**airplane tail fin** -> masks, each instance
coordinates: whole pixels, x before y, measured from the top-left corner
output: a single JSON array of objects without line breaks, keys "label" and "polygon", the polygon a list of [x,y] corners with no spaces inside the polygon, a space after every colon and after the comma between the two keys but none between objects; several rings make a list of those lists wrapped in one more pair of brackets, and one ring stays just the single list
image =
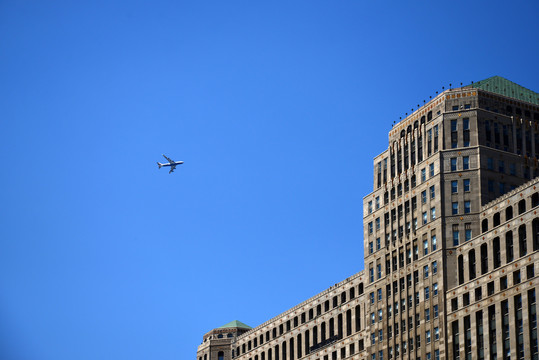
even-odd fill
[{"label": "airplane tail fin", "polygon": [[161,168],[163,164],[162,164],[158,162],[157,163],[159,168]]}]

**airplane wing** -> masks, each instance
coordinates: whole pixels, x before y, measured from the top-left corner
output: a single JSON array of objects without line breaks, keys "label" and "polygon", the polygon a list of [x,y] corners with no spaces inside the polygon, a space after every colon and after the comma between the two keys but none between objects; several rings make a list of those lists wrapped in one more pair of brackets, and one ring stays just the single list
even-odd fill
[{"label": "airplane wing", "polygon": [[169,168],[171,168],[169,172],[169,174],[173,172],[175,170],[176,166],[177,165],[173,165]]},{"label": "airplane wing", "polygon": [[163,156],[165,159],[171,163],[174,163],[174,161],[168,157],[163,154]]}]

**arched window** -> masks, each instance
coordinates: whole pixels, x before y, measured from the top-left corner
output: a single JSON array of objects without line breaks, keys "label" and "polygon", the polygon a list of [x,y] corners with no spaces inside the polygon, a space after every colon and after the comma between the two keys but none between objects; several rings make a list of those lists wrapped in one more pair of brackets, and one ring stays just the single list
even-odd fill
[{"label": "arched window", "polygon": [[207,354],[204,355],[204,360],[207,360]]},{"label": "arched window", "polygon": [[346,329],[347,329],[346,332],[347,336],[351,335],[352,333],[352,312],[349,308],[346,313],[346,322],[347,320]]},{"label": "arched window", "polygon": [[526,229],[525,225],[521,225],[518,230],[519,240],[519,256],[521,257],[526,255],[527,253],[527,246],[526,233]]},{"label": "arched window", "polygon": [[361,330],[360,319],[360,307],[358,304],[355,308],[355,331],[357,332]]},{"label": "arched window", "polygon": [[322,322],[321,327],[321,340],[323,343],[326,339],[326,323],[324,322]]},{"label": "arched window", "polygon": [[287,360],[287,359],[286,342],[283,342],[281,347],[282,355],[282,360]]},{"label": "arched window", "polygon": [[318,328],[316,325],[313,329],[313,346],[316,346],[318,343]]},{"label": "arched window", "polygon": [[359,295],[363,294],[364,290],[363,283],[360,283],[358,287],[358,293]]},{"label": "arched window", "polygon": [[339,339],[342,339],[343,335],[343,318],[342,314],[339,314],[338,317],[338,335]]},{"label": "arched window", "polygon": [[525,200],[524,199],[520,201],[519,200],[518,207],[519,211],[519,215],[525,212],[526,210]]},{"label": "arched window", "polygon": [[334,318],[331,318],[329,321],[329,337],[331,338],[335,335],[334,322]]},{"label": "arched window", "polygon": [[413,125],[413,127],[414,129],[418,128],[419,124],[417,120],[416,120]]},{"label": "arched window", "polygon": [[482,227],[482,233],[486,232],[487,230],[488,232],[488,219],[483,219],[481,229]]},{"label": "arched window", "polygon": [[222,334],[220,334],[216,337],[218,338],[222,338],[225,336]]},{"label": "arched window", "polygon": [[410,124],[407,128],[407,133],[411,133],[412,129],[412,127]]},{"label": "arched window", "polygon": [[432,119],[432,111],[429,111],[427,114],[427,121],[431,121]]},{"label": "arched window", "polygon": [[495,269],[501,266],[500,244],[500,239],[501,238],[497,237],[493,239],[493,249],[492,247],[493,255],[493,268]]},{"label": "arched window", "polygon": [[298,359],[302,357],[302,335],[301,333],[297,335],[297,355]]},{"label": "arched window", "polygon": [[268,360],[273,360],[272,351],[271,347],[269,350],[268,348]]},{"label": "arched window", "polygon": [[505,211],[505,214],[506,218],[505,216],[506,221],[512,219],[513,217],[513,210],[512,206],[508,206]]},{"label": "arched window", "polygon": [[506,248],[506,262],[508,263],[512,261],[513,261],[514,257],[513,244],[513,236],[512,231],[508,231],[505,236]]},{"label": "arched window", "polygon": [[539,193],[537,192],[535,193],[531,196],[532,206],[533,207],[535,207],[539,205]]},{"label": "arched window", "polygon": [[473,250],[470,250],[468,255],[469,267],[469,278],[470,280],[475,279],[476,275],[476,263],[475,250],[471,249]]},{"label": "arched window", "polygon": [[305,355],[309,354],[310,352],[310,346],[309,339],[310,334],[309,330],[306,330],[305,332],[304,343]]},{"label": "arched window", "polygon": [[400,135],[401,139],[403,136],[404,138],[406,134],[405,130],[402,130]]},{"label": "arched window", "polygon": [[279,345],[276,345],[274,348],[275,360],[279,360]]},{"label": "arched window", "polygon": [[349,289],[350,293],[350,299],[354,299],[355,297],[355,288],[353,287]]},{"label": "arched window", "polygon": [[532,235],[533,247],[533,251],[539,250],[539,219],[537,218],[533,220],[532,225]]},{"label": "arched window", "polygon": [[295,349],[294,344],[294,339],[292,336],[289,341],[289,350],[290,360],[294,360]]},{"label": "arched window", "polygon": [[343,292],[341,295],[341,304],[346,302],[346,292]]},{"label": "arched window", "polygon": [[464,272],[463,257],[461,254],[458,258],[458,275],[459,285],[463,284],[464,282]]},{"label": "arched window", "polygon": [[499,225],[500,225],[500,213],[498,212],[494,214],[493,219],[493,227],[495,227]]},{"label": "arched window", "polygon": [[487,244],[482,244],[480,248],[481,250],[481,273],[482,275],[487,273],[488,271],[488,253]]}]

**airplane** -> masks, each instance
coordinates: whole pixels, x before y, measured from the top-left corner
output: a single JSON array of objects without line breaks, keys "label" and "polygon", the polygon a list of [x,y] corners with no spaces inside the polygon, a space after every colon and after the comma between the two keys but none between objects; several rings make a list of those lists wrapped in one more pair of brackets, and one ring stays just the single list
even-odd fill
[{"label": "airplane", "polygon": [[174,161],[163,154],[163,156],[169,163],[164,164],[157,162],[157,163],[159,167],[160,168],[164,166],[166,167],[167,166],[171,167],[169,174],[173,172],[178,164],[179,165],[180,165],[184,163],[183,161]]}]

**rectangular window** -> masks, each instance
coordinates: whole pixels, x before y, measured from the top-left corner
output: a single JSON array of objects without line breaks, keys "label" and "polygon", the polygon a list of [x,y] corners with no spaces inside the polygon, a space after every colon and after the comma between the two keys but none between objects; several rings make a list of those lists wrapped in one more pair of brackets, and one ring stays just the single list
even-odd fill
[{"label": "rectangular window", "polygon": [[435,173],[434,164],[435,163],[433,163],[429,165],[430,175],[430,177],[433,177]]},{"label": "rectangular window", "polygon": [[438,285],[439,284],[435,283],[433,285],[433,296],[437,296],[438,294]]},{"label": "rectangular window", "polygon": [[468,170],[469,168],[469,156],[464,156],[463,159],[463,170]]},{"label": "rectangular window", "polygon": [[424,204],[428,201],[427,200],[426,190],[421,193],[421,198],[422,204]]},{"label": "rectangular window", "polygon": [[470,190],[470,179],[464,179],[463,182],[463,189],[465,192],[469,192]]},{"label": "rectangular window", "polygon": [[469,122],[469,118],[464,118],[463,121],[463,146],[466,147],[470,146],[470,135]]},{"label": "rectangular window", "polygon": [[458,146],[458,141],[457,124],[457,120],[451,120],[451,148],[457,148]]},{"label": "rectangular window", "polygon": [[429,300],[430,298],[430,290],[428,286],[426,288],[425,286],[424,292],[424,296],[425,300]]},{"label": "rectangular window", "polygon": [[432,273],[433,275],[437,274],[437,261],[433,261],[432,266]]},{"label": "rectangular window", "polygon": [[429,275],[429,267],[430,266],[426,265],[424,267],[424,279],[428,279]]},{"label": "rectangular window", "polygon": [[423,242],[424,251],[424,255],[427,255],[429,251],[428,250],[428,242],[429,241],[425,240]]},{"label": "rectangular window", "polygon": [[427,212],[423,212],[422,215],[423,220],[423,224],[426,224],[428,221],[427,216]]},{"label": "rectangular window", "polygon": [[430,196],[431,200],[434,199],[435,199],[435,187],[434,185],[430,187]]},{"label": "rectangular window", "polygon": [[424,168],[422,169],[421,170],[421,181],[424,182],[426,181],[426,169]]},{"label": "rectangular window", "polygon": [[436,216],[435,207],[432,207],[431,210],[431,219],[432,221],[435,220]]},{"label": "rectangular window", "polygon": [[450,161],[450,166],[451,171],[456,171],[457,169],[457,158],[451,158]]},{"label": "rectangular window", "polygon": [[452,215],[457,215],[458,213],[458,202],[452,202]]},{"label": "rectangular window", "polygon": [[452,228],[453,240],[453,246],[458,246],[459,244],[459,234],[458,225],[456,224],[454,224]]},{"label": "rectangular window", "polygon": [[436,236],[437,235],[433,234],[431,236],[431,245],[432,251],[435,251],[437,248],[437,241]]},{"label": "rectangular window", "polygon": [[487,182],[487,187],[489,192],[494,192],[494,181],[489,179]]},{"label": "rectangular window", "polygon": [[456,193],[458,192],[458,182],[457,180],[453,180],[452,182],[451,180],[451,193],[455,194]]},{"label": "rectangular window", "polygon": [[471,202],[469,201],[465,201],[464,204],[464,213],[467,214],[471,212]]}]

